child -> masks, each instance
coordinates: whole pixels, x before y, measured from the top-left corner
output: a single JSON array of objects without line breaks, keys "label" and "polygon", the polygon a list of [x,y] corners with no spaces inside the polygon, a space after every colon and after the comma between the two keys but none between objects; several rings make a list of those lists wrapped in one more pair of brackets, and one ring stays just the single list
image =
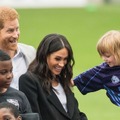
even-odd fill
[{"label": "child", "polygon": [[0,103],[0,120],[39,120],[39,115],[36,113],[32,113],[20,114],[19,111],[16,106],[11,103],[7,102],[4,102]]},{"label": "child", "polygon": [[118,106],[120,106],[120,31],[114,30],[112,30],[104,34],[98,42],[97,45],[97,50],[99,54],[101,57],[105,62],[100,65],[90,69],[91,70],[87,70],[87,71],[80,74],[76,77],[74,78],[74,82],[73,84],[77,86],[77,87],[83,95],[84,94],[88,94],[86,93],[97,91],[101,89],[105,89],[106,91],[107,96],[108,96],[112,103]]},{"label": "child", "polygon": [[1,103],[0,104],[0,120],[22,120],[20,114],[19,115],[19,110],[15,107],[16,106],[12,104],[7,102],[3,102]]},{"label": "child", "polygon": [[27,113],[31,112],[31,108],[27,98],[23,92],[22,94],[22,92],[12,88],[10,86],[13,76],[12,69],[13,69],[12,62],[10,56],[1,50],[0,51],[0,103],[3,102],[8,102],[13,104],[17,107],[18,107],[19,110],[21,114]]}]

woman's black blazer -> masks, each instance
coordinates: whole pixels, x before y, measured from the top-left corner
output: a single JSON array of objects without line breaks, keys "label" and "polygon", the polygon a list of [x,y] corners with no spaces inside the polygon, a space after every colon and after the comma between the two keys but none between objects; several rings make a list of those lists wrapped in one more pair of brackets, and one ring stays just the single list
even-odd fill
[{"label": "woman's black blazer", "polygon": [[66,94],[67,100],[67,104],[68,112],[65,111],[62,105],[56,95],[52,89],[50,95],[45,94],[45,92],[42,88],[39,80],[36,76],[31,73],[27,72],[27,73],[22,75],[19,80],[19,90],[20,90],[25,93],[31,105],[33,112],[35,112],[39,113],[40,117],[41,120],[87,120],[87,118],[85,114],[79,111],[78,107],[78,103],[74,96],[74,94],[72,92],[68,94]]}]

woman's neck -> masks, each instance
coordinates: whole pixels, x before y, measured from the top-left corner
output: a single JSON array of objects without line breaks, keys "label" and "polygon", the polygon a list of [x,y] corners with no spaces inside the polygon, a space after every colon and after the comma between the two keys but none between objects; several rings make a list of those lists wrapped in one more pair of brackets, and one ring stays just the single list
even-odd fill
[{"label": "woman's neck", "polygon": [[55,76],[52,81],[52,85],[53,87],[58,86],[59,81],[57,76]]}]

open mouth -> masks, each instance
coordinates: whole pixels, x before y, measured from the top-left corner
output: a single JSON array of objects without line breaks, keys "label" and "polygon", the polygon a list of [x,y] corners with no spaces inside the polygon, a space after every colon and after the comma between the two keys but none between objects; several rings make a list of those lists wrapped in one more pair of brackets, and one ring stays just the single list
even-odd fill
[{"label": "open mouth", "polygon": [[60,67],[55,67],[56,71],[61,71],[63,69]]},{"label": "open mouth", "polygon": [[5,84],[7,85],[10,85],[12,81],[13,80],[9,80],[8,82],[7,80]]},{"label": "open mouth", "polygon": [[17,42],[17,40],[10,40],[9,42],[13,44],[16,44]]}]

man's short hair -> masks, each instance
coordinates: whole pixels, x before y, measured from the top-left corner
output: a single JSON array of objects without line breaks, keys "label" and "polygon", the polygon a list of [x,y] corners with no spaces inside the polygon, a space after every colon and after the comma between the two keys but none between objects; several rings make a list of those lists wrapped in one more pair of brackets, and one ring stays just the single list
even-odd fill
[{"label": "man's short hair", "polygon": [[13,8],[9,7],[0,7],[0,29],[4,28],[4,23],[7,21],[11,21],[17,19],[19,19],[19,15],[17,11]]}]

